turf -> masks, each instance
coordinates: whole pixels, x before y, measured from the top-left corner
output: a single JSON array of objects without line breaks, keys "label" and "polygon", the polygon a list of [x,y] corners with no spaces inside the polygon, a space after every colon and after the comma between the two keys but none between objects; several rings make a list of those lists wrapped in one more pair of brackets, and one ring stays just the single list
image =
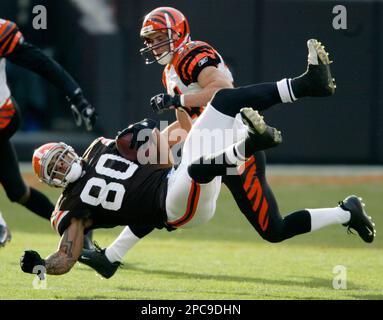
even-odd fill
[{"label": "turf", "polygon": [[[216,300],[229,299],[238,300],[273,299],[383,299],[383,293],[383,242],[380,232],[383,221],[381,206],[383,195],[383,179],[351,182],[337,181],[318,183],[313,180],[290,183],[286,176],[282,182],[271,178],[271,184],[283,214],[306,207],[321,207],[332,206],[349,194],[361,195],[367,204],[366,209],[376,222],[377,236],[373,244],[365,244],[357,235],[348,235],[343,226],[333,226],[277,244],[268,243],[261,239],[239,211],[227,190],[222,191],[215,217],[207,225],[189,230],[178,230],[170,233],[157,230],[140,242],[125,258],[123,267],[109,280],[100,278],[94,271],[78,263],[69,274],[62,276],[47,276],[46,289],[36,290],[33,286],[34,276],[22,272],[19,267],[19,259],[24,249],[33,248],[45,256],[55,251],[59,239],[46,221],[33,215],[22,207],[11,203],[6,199],[3,191],[0,195],[0,208],[12,231],[13,239],[6,247],[0,249],[0,299],[183,299],[187,300],[200,299]],[[340,265],[347,268],[347,289],[337,290],[333,288],[334,267]],[[95,238],[103,247],[112,242],[122,228],[109,230],[96,230]],[[57,199],[57,190],[43,188],[52,199]]]}]

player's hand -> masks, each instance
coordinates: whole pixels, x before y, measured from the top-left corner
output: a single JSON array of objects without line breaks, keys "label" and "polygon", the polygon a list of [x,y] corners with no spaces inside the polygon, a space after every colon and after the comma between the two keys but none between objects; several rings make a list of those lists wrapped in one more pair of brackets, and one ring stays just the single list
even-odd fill
[{"label": "player's hand", "polygon": [[74,120],[77,126],[81,126],[84,122],[85,127],[88,131],[92,130],[96,122],[97,117],[97,113],[94,107],[89,103],[81,92],[72,97],[68,99],[71,105],[72,115],[73,113]]},{"label": "player's hand", "polygon": [[[131,133],[133,134],[131,142],[129,146],[129,148],[138,150],[140,146],[141,146],[148,141],[150,134],[157,124],[156,121],[148,118],[145,119],[140,121],[136,123],[130,125],[122,131],[119,131],[117,135],[116,140],[122,137],[127,134]],[[144,139],[140,138],[139,133],[141,130],[145,130],[145,129],[149,131],[141,133],[146,138]]]},{"label": "player's hand", "polygon": [[27,273],[33,273],[35,267],[38,266],[45,266],[45,262],[36,251],[31,250],[26,250],[28,251],[25,251],[20,260],[20,266],[22,270],[23,271]]},{"label": "player's hand", "polygon": [[181,99],[181,95],[176,94],[172,96],[168,94],[161,93],[151,98],[150,103],[151,106],[156,113],[161,113],[166,110],[175,109],[181,107],[182,107]]}]

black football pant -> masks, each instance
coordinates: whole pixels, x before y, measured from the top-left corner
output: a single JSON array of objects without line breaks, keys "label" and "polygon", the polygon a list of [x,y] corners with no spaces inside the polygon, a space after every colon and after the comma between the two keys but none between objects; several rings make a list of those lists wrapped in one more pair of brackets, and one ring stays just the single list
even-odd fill
[{"label": "black football pant", "polygon": [[265,172],[266,160],[265,151],[255,152],[255,155],[248,159],[244,165],[239,168],[241,174],[237,175],[223,176],[223,182],[228,187],[234,198],[240,210],[258,233],[260,234],[262,238],[270,242],[279,242],[297,235],[311,231],[311,220],[309,212],[305,210],[297,211],[286,216],[282,217],[279,211],[277,202],[273,193],[266,179]]},{"label": "black football pant", "polygon": [[12,101],[16,111],[8,125],[4,128],[0,130],[0,181],[10,201],[19,203],[38,215],[46,219],[50,220],[50,216],[54,209],[54,206],[48,198],[40,192],[33,188],[29,188],[25,183],[21,175],[15,150],[12,144],[9,140],[19,127],[20,123],[20,114],[14,99]]}]

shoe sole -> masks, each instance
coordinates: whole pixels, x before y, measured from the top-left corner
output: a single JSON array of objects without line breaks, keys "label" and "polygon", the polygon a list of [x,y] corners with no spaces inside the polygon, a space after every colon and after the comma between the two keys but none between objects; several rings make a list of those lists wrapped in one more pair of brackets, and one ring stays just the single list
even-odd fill
[{"label": "shoe sole", "polygon": [[243,121],[249,128],[252,131],[261,135],[266,131],[267,127],[266,123],[264,121],[262,116],[255,110],[251,108],[242,108],[240,111]]},{"label": "shoe sole", "polygon": [[[361,197],[353,196],[349,196],[351,197],[356,201],[358,202],[362,210],[362,214],[360,218],[363,222],[364,226],[369,233],[368,236],[371,238],[366,239],[362,238],[365,242],[372,243],[376,235],[375,224],[370,216],[368,216],[364,209],[365,205],[363,202]],[[353,229],[359,233],[355,228],[351,227]],[[345,202],[349,197],[344,200]],[[373,231],[369,230],[372,229]],[[351,199],[348,200],[351,201]],[[355,209],[358,210],[358,208]]]},{"label": "shoe sole", "polygon": [[[373,242],[374,239],[376,235],[375,224],[372,220],[371,216],[368,216],[364,209],[365,205],[365,203],[361,200],[364,200],[360,197],[356,197],[360,204],[362,208],[362,211],[363,215],[362,219],[364,222],[365,226],[369,233],[369,237],[370,236],[372,237],[366,242]],[[369,228],[373,230],[372,232]],[[370,226],[368,228],[367,226]]]},{"label": "shoe sole", "polygon": [[[309,53],[309,64],[325,65],[327,67],[328,75],[328,82],[327,84],[330,89],[332,94],[335,92],[336,86],[335,78],[332,77],[331,74],[329,65],[334,62],[329,59],[329,54],[330,53],[326,52],[325,47],[322,43],[315,39],[311,39],[307,41],[307,45]],[[316,57],[312,57],[310,60],[310,55],[316,55]]]},{"label": "shoe sole", "polygon": [[265,133],[268,129],[272,131],[272,133],[273,139],[276,144],[280,144],[282,141],[282,136],[280,131],[272,127],[270,127],[265,123],[264,118],[264,117],[260,115],[257,111],[251,108],[242,108],[240,112],[241,114],[242,119],[245,125],[247,125],[251,131],[255,134],[257,133],[257,134],[261,135]]}]

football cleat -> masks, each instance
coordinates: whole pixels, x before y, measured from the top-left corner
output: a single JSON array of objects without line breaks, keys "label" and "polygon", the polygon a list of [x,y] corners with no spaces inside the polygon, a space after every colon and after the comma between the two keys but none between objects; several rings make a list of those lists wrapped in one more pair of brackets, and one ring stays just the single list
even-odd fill
[{"label": "football cleat", "polygon": [[308,66],[306,72],[300,76],[294,79],[296,88],[295,88],[300,94],[300,96],[307,96],[320,97],[334,95],[336,87],[335,79],[331,76],[330,65],[332,62],[329,58],[329,54],[325,51],[325,47],[315,39],[311,39],[307,41],[308,53]]},{"label": "football cleat", "polygon": [[5,246],[7,242],[11,241],[12,236],[11,235],[10,231],[6,225],[0,225],[0,247],[1,247]]},{"label": "football cleat", "polygon": [[262,116],[255,110],[251,108],[242,108],[240,111],[243,123],[248,127],[248,132],[250,137],[254,142],[258,149],[258,150],[262,150],[274,147],[278,145],[282,142],[282,137],[281,132],[274,128],[267,125],[264,120]]},{"label": "football cleat", "polygon": [[349,234],[353,232],[349,229],[354,229],[365,242],[370,243],[373,241],[376,234],[374,227],[375,225],[372,221],[371,217],[368,216],[364,210],[364,202],[363,204],[362,199],[354,195],[350,195],[344,200],[339,202],[339,206],[343,209],[351,213],[351,217],[349,222],[342,225],[348,227]]},{"label": "football cleat", "polygon": [[83,249],[79,258],[78,261],[90,267],[103,277],[107,279],[111,278],[122,264],[123,263],[117,262],[113,262],[113,263],[109,261],[105,254],[105,249],[101,249],[95,241],[94,244],[94,249],[91,250],[87,249]]}]

